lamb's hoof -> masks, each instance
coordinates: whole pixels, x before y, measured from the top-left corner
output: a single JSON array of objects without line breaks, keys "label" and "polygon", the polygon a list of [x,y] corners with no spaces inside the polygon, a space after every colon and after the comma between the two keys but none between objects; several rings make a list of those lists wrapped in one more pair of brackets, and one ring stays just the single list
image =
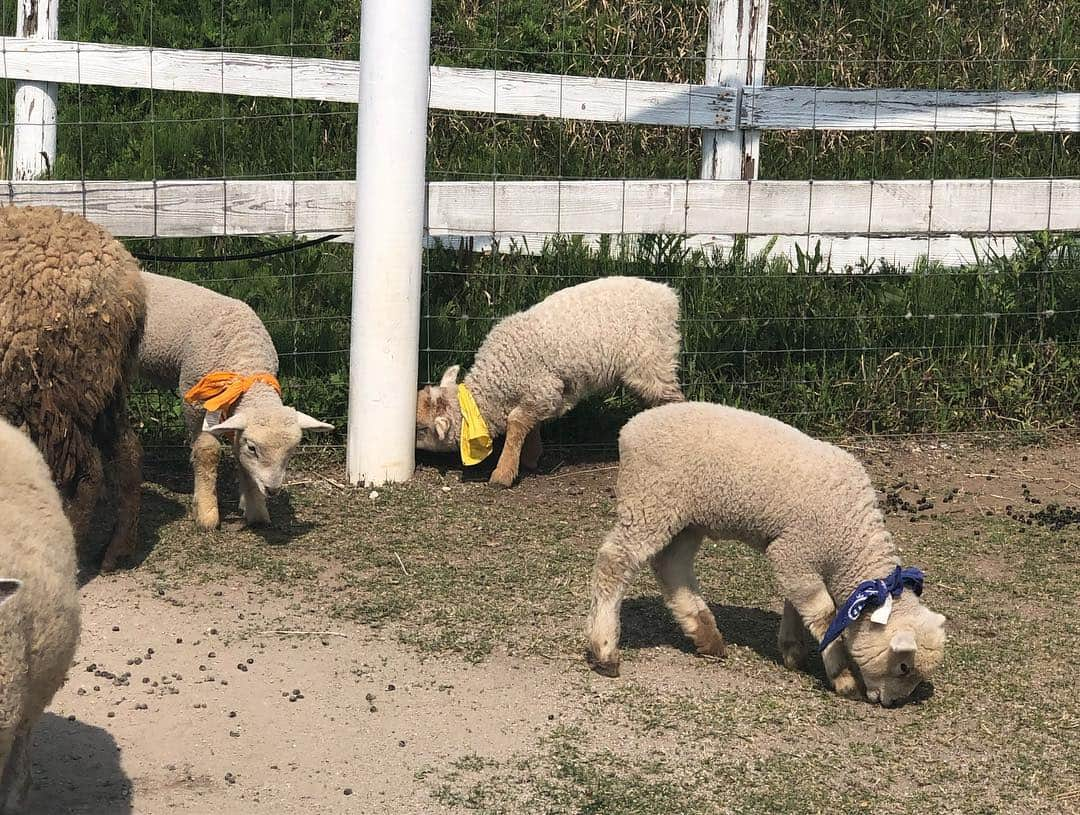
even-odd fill
[{"label": "lamb's hoof", "polygon": [[693,637],[698,653],[703,656],[715,658],[722,658],[726,656],[726,645],[722,635],[719,631],[712,613],[706,610],[700,610],[696,616],[696,628],[693,633]]},{"label": "lamb's hoof", "polygon": [[780,649],[784,666],[789,670],[800,670],[805,664],[808,654],[806,649],[800,645],[781,645]]},{"label": "lamb's hoof", "polygon": [[112,540],[104,551],[100,566],[100,572],[105,573],[113,572],[129,561],[134,551],[133,541],[123,538]]},{"label": "lamb's hoof", "polygon": [[590,653],[587,656],[587,662],[592,670],[601,675],[610,678],[618,678],[620,675],[620,660],[616,659],[609,661],[602,661],[598,659]]},{"label": "lamb's hoof", "polygon": [[782,658],[783,664],[785,668],[792,671],[796,671],[802,669],[805,664],[805,655],[785,653]]},{"label": "lamb's hoof", "polygon": [[857,701],[864,701],[865,697],[857,682],[850,672],[845,672],[832,679],[832,683],[835,693],[839,696],[846,699]]},{"label": "lamb's hoof", "polygon": [[115,553],[107,551],[104,556],[101,563],[100,568],[100,573],[110,573],[116,571],[120,566],[122,561],[126,561],[128,557],[127,553]]},{"label": "lamb's hoof", "polygon": [[706,657],[720,659],[726,657],[726,645],[722,637],[718,637],[696,647],[699,655]]},{"label": "lamb's hoof", "polygon": [[201,530],[206,531],[210,531],[216,529],[220,521],[219,511],[215,509],[212,511],[200,512],[196,512],[195,517],[196,526]]},{"label": "lamb's hoof", "polygon": [[499,489],[510,489],[513,485],[515,478],[513,475],[508,476],[505,474],[500,473],[496,470],[489,479],[489,485],[494,488]]}]

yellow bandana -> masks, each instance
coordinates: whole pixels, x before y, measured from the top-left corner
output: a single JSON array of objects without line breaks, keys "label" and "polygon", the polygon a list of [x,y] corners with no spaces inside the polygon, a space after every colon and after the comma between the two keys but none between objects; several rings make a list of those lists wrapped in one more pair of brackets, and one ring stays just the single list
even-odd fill
[{"label": "yellow bandana", "polygon": [[463,464],[467,466],[478,464],[491,454],[493,445],[492,440],[482,416],[471,393],[462,382],[458,387],[458,398],[462,416],[462,421],[460,439],[460,453]]}]

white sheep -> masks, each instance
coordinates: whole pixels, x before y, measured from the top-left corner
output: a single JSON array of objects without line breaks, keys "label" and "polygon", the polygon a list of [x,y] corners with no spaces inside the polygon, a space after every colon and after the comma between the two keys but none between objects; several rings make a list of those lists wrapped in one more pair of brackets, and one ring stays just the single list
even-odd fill
[{"label": "white sheep", "polygon": [[[822,658],[836,692],[889,706],[908,697],[942,660],[945,618],[921,604],[921,572],[900,569],[900,554],[885,526],[874,489],[863,467],[846,451],[813,439],[775,419],[724,406],[694,402],[649,409],[630,420],[619,435],[620,463],[617,484],[618,523],[600,546],[593,575],[592,604],[586,628],[591,662],[600,673],[618,675],[619,608],[627,586],[647,561],[652,565],[666,602],[684,632],[704,655],[723,656],[726,645],[695,578],[693,560],[705,536],[740,540],[763,552],[771,563],[785,601],[778,644],[786,666],[793,668],[805,659],[804,625],[819,642],[842,629],[837,642],[826,640]],[[862,689],[851,671],[847,655],[858,665]]]},{"label": "white sheep", "polygon": [[265,497],[281,489],[287,464],[305,430],[333,430],[333,426],[282,404],[277,379],[278,357],[272,341],[261,320],[247,304],[184,280],[143,272],[147,295],[146,327],[139,353],[140,374],[161,387],[179,388],[180,395],[189,395],[196,402],[185,401],[184,418],[189,434],[195,478],[193,503],[196,522],[201,528],[212,529],[220,523],[216,484],[220,447],[218,437],[231,436],[238,467],[241,509],[248,524],[264,524],[270,521]]},{"label": "white sheep", "polygon": [[0,813],[21,812],[29,790],[31,730],[63,681],[72,661],[79,634],[79,610],[74,537],[49,469],[38,450],[27,436],[0,419],[0,549]]},{"label": "white sheep", "polygon": [[[677,374],[681,339],[678,326],[679,306],[677,294],[667,285],[629,277],[607,277],[560,290],[525,311],[508,316],[494,326],[476,353],[474,363],[455,393],[459,365],[446,369],[438,386],[427,386],[418,393],[415,442],[419,449],[438,451],[461,449],[464,464],[476,463],[490,452],[491,439],[506,434],[503,451],[489,482],[496,487],[511,487],[518,474],[519,464],[534,470],[542,451],[539,424],[563,415],[587,395],[624,383],[649,405],[683,400]],[[466,410],[463,434],[463,405]]]}]

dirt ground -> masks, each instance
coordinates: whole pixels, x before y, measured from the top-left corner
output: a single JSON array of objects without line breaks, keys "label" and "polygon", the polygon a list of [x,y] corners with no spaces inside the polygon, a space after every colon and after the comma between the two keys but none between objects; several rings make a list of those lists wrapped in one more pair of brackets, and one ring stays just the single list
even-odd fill
[{"label": "dirt ground", "polygon": [[855,441],[849,446],[874,475],[907,561],[927,570],[926,603],[950,617],[946,662],[929,695],[898,710],[839,700],[824,688],[818,658],[803,673],[783,670],[774,644],[780,606],[763,560],[735,543],[709,543],[699,559],[702,582],[732,651],[722,663],[695,657],[664,610],[650,576],[642,576],[624,608],[624,675],[613,681],[588,672],[580,652],[590,561],[612,514],[614,462],[565,463],[549,452],[542,471],[504,494],[440,462],[424,464],[413,483],[374,491],[345,488],[337,466],[294,471],[290,490],[272,506],[273,528],[197,533],[186,516],[190,476],[182,466],[153,473],[144,488],[141,561],[130,571],[104,577],[85,572],[82,642],[68,681],[35,731],[33,813],[414,813],[418,812],[715,813],[823,812],[1060,813],[1080,811],[1080,705],[1076,700],[1080,619],[1074,576],[1080,563],[1080,436],[1058,436],[1030,444],[964,440]]}]

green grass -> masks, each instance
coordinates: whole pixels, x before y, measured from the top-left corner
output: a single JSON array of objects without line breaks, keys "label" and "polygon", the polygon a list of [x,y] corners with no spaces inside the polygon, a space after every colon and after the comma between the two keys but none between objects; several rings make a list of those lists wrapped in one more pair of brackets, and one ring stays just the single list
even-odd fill
[{"label": "green grass", "polygon": [[[790,265],[785,259],[692,253],[677,237],[609,242],[592,251],[573,238],[555,237],[538,257],[515,252],[487,257],[436,248],[426,254],[421,378],[428,381],[450,362],[466,362],[495,318],[530,305],[558,287],[607,274],[632,274],[670,281],[683,297],[688,393],[777,415],[813,433],[1044,429],[1075,420],[1080,376],[1080,250],[1074,236],[1046,235],[1025,239],[1016,255],[953,269],[925,261],[912,268],[834,269],[813,254]],[[771,4],[767,83],[823,86],[1072,90],[1080,76],[1080,15],[1070,0],[818,1],[775,0]],[[350,178],[354,170],[355,108],[350,105],[61,85],[58,178],[134,179],[208,177]],[[437,0],[433,7],[432,60],[439,64],[675,81],[702,81],[707,1],[541,4],[511,0],[493,4]],[[427,171],[432,180],[504,177],[696,177],[700,135],[684,129],[431,112]],[[345,428],[351,261],[349,246],[324,246],[259,262],[150,266],[206,284],[250,302],[267,323],[281,357],[287,398]],[[762,178],[859,178],[1080,176],[1080,141],[1066,136],[1019,134],[844,133],[766,133],[762,146]],[[136,0],[117,7],[98,0],[61,2],[62,38],[186,48],[254,49],[264,53],[356,59],[359,5],[305,0],[185,4]],[[586,406],[561,425],[565,441],[608,444],[631,404],[619,394]],[[179,405],[170,397],[152,395],[135,400],[148,442],[176,443]],[[221,254],[284,241],[203,240],[132,241],[133,249],[160,253]],[[10,145],[13,82],[0,88],[0,144]],[[11,34],[15,5],[4,0],[2,25]]]},{"label": "green grass", "polygon": [[[814,434],[987,430],[1033,431],[1070,424],[1080,407],[1080,243],[1068,237],[1045,235],[1025,238],[1015,256],[986,258],[961,269],[923,263],[908,271],[885,266],[842,270],[810,259],[795,267],[783,258],[689,251],[678,238],[658,238],[640,243],[607,242],[594,249],[575,239],[554,240],[539,257],[518,253],[482,258],[439,248],[428,252],[421,329],[421,381],[437,380],[445,365],[468,362],[495,319],[567,285],[610,274],[633,274],[668,282],[681,293],[683,342],[682,377],[690,397],[723,402],[774,415]],[[237,264],[175,266],[169,271],[246,300],[263,316],[281,354],[286,396],[304,410],[343,426],[347,400],[347,360],[350,287],[348,247],[319,247],[244,270]],[[559,424],[561,441],[610,444],[621,422],[637,405],[618,392],[584,405]],[[158,443],[177,439],[180,409],[173,397],[153,395],[134,400],[148,439]],[[241,242],[221,240],[213,251],[229,251]]]}]

